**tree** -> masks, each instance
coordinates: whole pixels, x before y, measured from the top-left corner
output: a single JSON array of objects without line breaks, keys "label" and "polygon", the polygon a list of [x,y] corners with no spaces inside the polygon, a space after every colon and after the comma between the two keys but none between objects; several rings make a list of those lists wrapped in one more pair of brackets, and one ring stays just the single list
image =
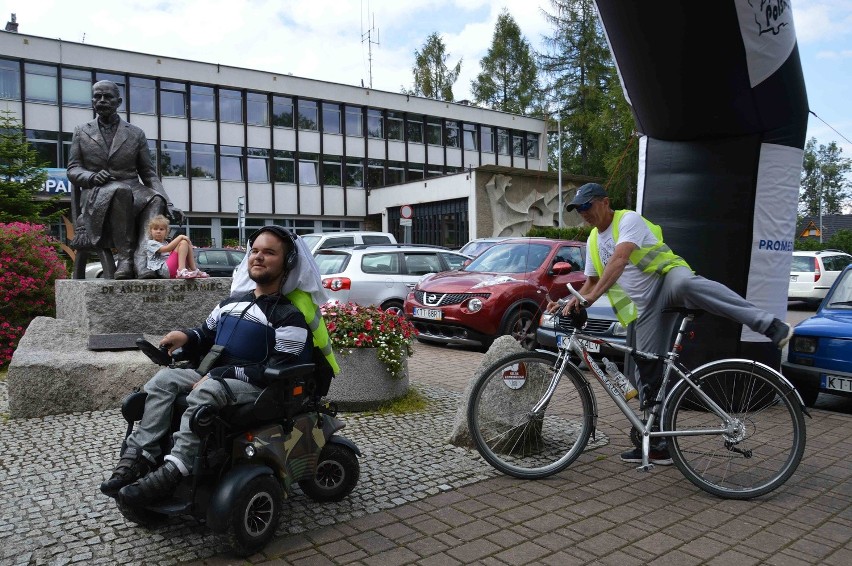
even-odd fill
[{"label": "tree", "polygon": [[59,195],[46,199],[36,195],[42,190],[47,177],[46,163],[41,162],[38,152],[29,146],[20,124],[12,112],[2,111],[0,115],[0,223],[19,222],[47,222],[57,219],[60,212],[46,213],[50,209],[55,209]]},{"label": "tree", "polygon": [[545,38],[547,52],[538,54],[539,66],[546,78],[545,91],[549,93],[547,103],[551,115],[559,115],[562,127],[562,156],[551,156],[551,165],[555,167],[561,157],[563,170],[573,174],[604,178],[616,206],[631,206],[634,200],[638,159],[638,153],[633,116],[625,100],[617,72],[592,0],[550,0],[555,13],[543,12],[546,19],[553,27],[553,35]]},{"label": "tree", "polygon": [[817,145],[817,138],[811,138],[806,142],[800,185],[800,210],[804,215],[814,216],[843,213],[843,208],[852,204],[852,185],[846,175],[852,172],[852,160],[842,157],[842,149],[833,141],[826,145]]},{"label": "tree", "polygon": [[437,32],[432,32],[428,37],[421,50],[415,50],[415,64],[412,69],[414,77],[414,88],[408,94],[423,96],[440,100],[453,101],[452,86],[456,81],[460,72],[462,62],[461,60],[451,69],[447,66],[446,62],[450,55],[446,51],[446,47]]},{"label": "tree", "polygon": [[527,115],[534,106],[539,93],[538,78],[538,70],[530,44],[521,34],[521,30],[510,14],[505,9],[497,18],[491,47],[480,62],[481,71],[472,82],[472,93],[476,102],[497,110],[523,115]]}]

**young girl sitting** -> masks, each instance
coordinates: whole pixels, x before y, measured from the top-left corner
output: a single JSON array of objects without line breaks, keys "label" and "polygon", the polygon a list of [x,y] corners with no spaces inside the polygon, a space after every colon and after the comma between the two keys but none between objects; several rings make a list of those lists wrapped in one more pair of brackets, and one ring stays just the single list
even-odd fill
[{"label": "young girl sitting", "polygon": [[178,235],[170,242],[166,242],[166,237],[169,227],[168,219],[162,215],[158,215],[151,220],[148,227],[150,237],[147,248],[148,262],[148,268],[158,272],[161,278],[179,278],[183,279],[200,278],[207,278],[208,274],[197,269],[192,251],[192,243],[186,235]]}]

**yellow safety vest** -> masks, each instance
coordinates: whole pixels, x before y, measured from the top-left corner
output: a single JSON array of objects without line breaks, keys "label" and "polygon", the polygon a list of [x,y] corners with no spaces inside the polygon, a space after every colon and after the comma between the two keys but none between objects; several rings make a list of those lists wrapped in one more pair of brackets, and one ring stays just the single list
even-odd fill
[{"label": "yellow safety vest", "polygon": [[[659,226],[642,217],[651,232],[658,240],[657,244],[636,249],[630,255],[628,260],[645,273],[655,273],[659,275],[663,275],[676,266],[689,267],[688,263],[675,253],[663,242],[662,231]],[[606,292],[619,321],[625,327],[638,317],[637,308],[624,291],[617,283]],[[598,228],[593,228],[589,236],[587,243],[590,249],[591,259],[599,277],[603,274],[604,266],[601,260],[598,247]],[[612,224],[613,239],[617,246],[619,231],[619,223],[626,210],[619,210],[614,213]]]},{"label": "yellow safety vest", "polygon": [[340,369],[334,356],[325,322],[320,313],[319,307],[314,303],[310,294],[299,289],[296,289],[286,295],[287,299],[302,313],[312,333],[314,345],[321,350],[326,360],[333,370],[335,374],[339,373]]}]

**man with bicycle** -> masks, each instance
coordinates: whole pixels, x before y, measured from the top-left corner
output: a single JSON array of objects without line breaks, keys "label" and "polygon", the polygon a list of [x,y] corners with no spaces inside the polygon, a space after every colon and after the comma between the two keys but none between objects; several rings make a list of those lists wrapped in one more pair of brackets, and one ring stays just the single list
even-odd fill
[{"label": "man with bicycle", "polygon": [[[733,320],[767,336],[776,347],[781,348],[789,341],[792,331],[790,326],[766,311],[760,309],[724,285],[694,274],[686,262],[664,244],[660,228],[634,211],[613,210],[605,188],[598,183],[587,183],[579,188],[574,198],[567,206],[568,210],[576,210],[593,229],[588,240],[585,272],[587,280],[578,292],[591,303],[607,293],[619,320],[625,326],[632,323],[636,349],[664,354],[667,350],[678,321],[677,314],[661,312],[667,307],[680,307],[698,309]],[[658,361],[637,361],[637,373],[632,377],[644,399],[652,398],[662,379],[662,364]],[[669,466],[672,462],[665,439],[651,445],[650,461],[656,464]],[[637,448],[621,454],[621,459],[626,462],[642,462],[642,451]],[[561,310],[565,316],[578,307],[578,300],[573,296]],[[547,308],[548,313],[557,310],[559,303],[551,302]]]}]

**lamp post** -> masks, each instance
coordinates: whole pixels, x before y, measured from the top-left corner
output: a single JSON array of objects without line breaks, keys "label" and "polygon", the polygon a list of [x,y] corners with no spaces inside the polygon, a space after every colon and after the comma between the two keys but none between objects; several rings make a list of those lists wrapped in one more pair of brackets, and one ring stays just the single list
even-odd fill
[{"label": "lamp post", "polygon": [[563,226],[563,212],[562,189],[562,175],[561,152],[561,115],[557,115],[558,135],[558,197],[559,215],[558,226],[561,230]]}]

